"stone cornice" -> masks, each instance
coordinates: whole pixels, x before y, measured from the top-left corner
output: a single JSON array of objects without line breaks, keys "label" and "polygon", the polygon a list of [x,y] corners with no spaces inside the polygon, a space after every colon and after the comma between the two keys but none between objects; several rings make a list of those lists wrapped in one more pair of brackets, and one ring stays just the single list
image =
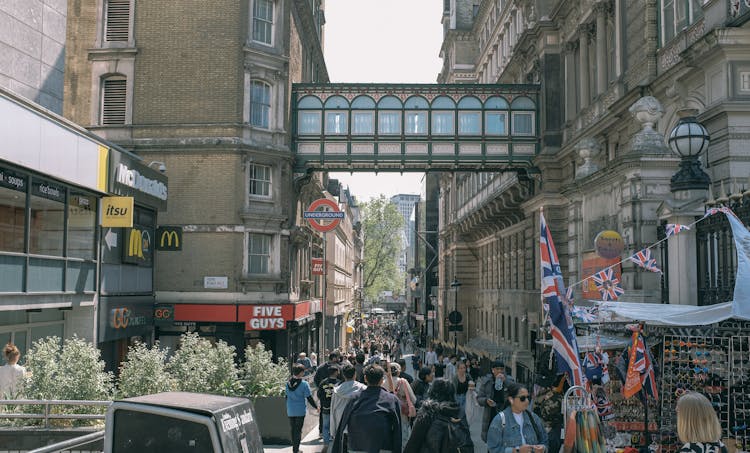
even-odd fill
[{"label": "stone cornice", "polygon": [[138,49],[133,47],[109,47],[105,48],[94,48],[88,49],[88,59],[92,61],[103,61],[126,58],[127,59],[134,59],[138,52]]}]

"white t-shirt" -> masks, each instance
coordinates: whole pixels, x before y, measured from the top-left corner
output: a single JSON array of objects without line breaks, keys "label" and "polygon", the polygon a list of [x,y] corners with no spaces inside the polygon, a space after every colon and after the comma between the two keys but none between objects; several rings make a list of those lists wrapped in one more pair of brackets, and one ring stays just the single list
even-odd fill
[{"label": "white t-shirt", "polygon": [[0,398],[11,397],[15,397],[18,390],[19,383],[25,374],[25,368],[16,364],[17,365],[5,365],[0,367]]},{"label": "white t-shirt", "polygon": [[520,428],[521,441],[521,445],[525,445],[527,443],[523,434],[524,418],[523,413],[517,413],[513,412],[513,416],[515,420],[518,424]]}]

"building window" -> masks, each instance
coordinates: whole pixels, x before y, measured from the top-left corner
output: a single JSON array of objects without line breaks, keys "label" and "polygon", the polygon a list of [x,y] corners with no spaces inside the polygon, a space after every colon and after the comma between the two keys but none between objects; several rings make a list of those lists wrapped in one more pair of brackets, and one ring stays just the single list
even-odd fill
[{"label": "building window", "polygon": [[26,193],[28,185],[28,180],[26,176],[18,175],[0,167],[0,251],[19,253],[24,253],[24,234],[26,214]]},{"label": "building window", "polygon": [[513,113],[513,135],[532,135],[534,130],[533,123],[533,113]]},{"label": "building window", "polygon": [[130,0],[109,0],[106,2],[105,27],[105,41],[110,42],[127,42],[129,37],[130,19]]},{"label": "building window", "polygon": [[248,274],[268,274],[270,269],[271,251],[271,236],[263,234],[248,234]]},{"label": "building window", "polygon": [[481,113],[477,112],[459,112],[458,121],[459,119],[459,135],[479,135],[481,132]]},{"label": "building window", "polygon": [[485,134],[490,135],[507,135],[507,114],[505,113],[486,112],[485,117]]},{"label": "building window", "polygon": [[427,135],[427,112],[415,112],[409,111],[405,113],[406,119],[406,128],[405,133],[409,135]]},{"label": "building window", "polygon": [[667,43],[686,28],[703,17],[702,0],[660,0],[661,28],[662,45]]},{"label": "building window", "polygon": [[739,90],[742,92],[750,92],[750,72],[742,71],[744,72],[739,72],[740,86]]},{"label": "building window", "polygon": [[29,253],[38,255],[55,256],[63,256],[63,251],[65,224],[65,208],[66,192],[65,188],[42,180],[34,180],[32,184],[32,191],[30,199],[30,224]]},{"label": "building window", "polygon": [[370,111],[366,112],[362,112],[354,111],[352,114],[352,134],[357,135],[374,135],[374,114]]},{"label": "building window", "polygon": [[337,135],[343,135],[347,133],[347,117],[345,112],[332,112],[328,111],[330,112],[326,112],[326,123],[325,130],[326,134]]},{"label": "building window", "polygon": [[127,89],[125,77],[120,76],[106,78],[102,81],[101,122],[102,125],[124,125],[126,121]]},{"label": "building window", "polygon": [[379,123],[378,128],[379,134],[388,135],[395,135],[400,134],[401,130],[400,117],[400,112],[380,111],[378,119]]},{"label": "building window", "polygon": [[453,135],[454,131],[454,119],[453,112],[438,112],[432,112],[432,134],[439,135]]},{"label": "building window", "polygon": [[97,220],[96,211],[97,199],[89,195],[74,192],[71,195],[68,206],[68,217],[67,256],[91,260],[95,260],[95,235]]},{"label": "building window", "polygon": [[251,85],[251,125],[262,128],[268,129],[269,127],[271,103],[271,86],[265,83],[258,81],[253,81]]},{"label": "building window", "polygon": [[319,135],[321,132],[321,115],[319,111],[308,112],[300,111],[299,116],[298,133],[305,135]]},{"label": "building window", "polygon": [[253,26],[252,37],[253,41],[269,45],[273,44],[272,35],[273,37],[273,25],[274,3],[272,0],[254,0],[253,17]]},{"label": "building window", "polygon": [[271,166],[253,164],[249,166],[249,195],[254,196],[267,197],[271,196]]}]

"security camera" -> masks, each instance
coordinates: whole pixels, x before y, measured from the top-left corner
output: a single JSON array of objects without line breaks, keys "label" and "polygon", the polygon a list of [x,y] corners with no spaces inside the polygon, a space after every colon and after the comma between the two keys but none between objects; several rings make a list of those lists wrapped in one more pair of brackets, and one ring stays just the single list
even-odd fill
[{"label": "security camera", "polygon": [[153,168],[155,164],[156,165],[156,169],[161,173],[165,173],[167,169],[165,164],[162,162],[157,161],[153,161],[147,166]]}]

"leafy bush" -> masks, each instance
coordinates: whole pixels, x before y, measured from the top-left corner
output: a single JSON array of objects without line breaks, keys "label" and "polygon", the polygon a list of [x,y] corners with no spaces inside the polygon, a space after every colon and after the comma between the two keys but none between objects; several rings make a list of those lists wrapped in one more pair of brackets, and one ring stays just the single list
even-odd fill
[{"label": "leafy bush", "polygon": [[167,362],[168,348],[160,349],[158,341],[151,349],[145,343],[139,343],[128,348],[126,360],[121,364],[118,385],[118,397],[123,398],[145,395],[169,391],[176,387],[173,378],[167,371]]},{"label": "leafy bush", "polygon": [[285,383],[289,375],[287,362],[283,359],[279,359],[278,363],[273,362],[271,351],[266,350],[262,343],[258,343],[255,347],[249,346],[245,349],[245,361],[242,366],[240,375],[245,389],[245,394],[250,397],[273,396],[282,396],[284,393]]},{"label": "leafy bush", "polygon": [[242,387],[238,379],[238,371],[234,361],[236,355],[234,346],[230,346],[221,340],[214,347],[209,340],[202,338],[196,333],[187,333],[182,335],[180,347],[176,350],[167,367],[167,371],[171,374],[176,383],[176,389],[181,391],[229,395],[238,395],[242,393]]}]

